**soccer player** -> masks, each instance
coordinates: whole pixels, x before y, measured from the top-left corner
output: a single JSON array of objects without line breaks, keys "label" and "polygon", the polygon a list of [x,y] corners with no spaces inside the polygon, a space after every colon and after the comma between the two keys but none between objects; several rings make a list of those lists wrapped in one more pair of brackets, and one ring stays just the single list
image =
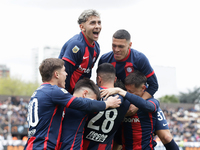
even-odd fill
[{"label": "soccer player", "polygon": [[[153,98],[151,98],[146,100],[146,104],[142,103],[139,107],[139,105],[135,103],[135,105],[139,108],[136,114],[132,116],[129,116],[125,117],[122,126],[122,143],[123,149],[133,150],[153,150],[156,145],[156,143],[153,139],[153,133],[155,132],[155,128],[157,119],[157,113],[159,105],[159,102]],[[130,93],[140,96],[141,98],[146,88],[145,84],[146,84],[147,79],[146,78],[142,73],[138,71],[134,71],[134,72],[128,75],[125,79],[125,86],[127,90],[129,92],[127,92],[119,88],[115,88],[117,89],[119,94],[126,97],[128,99],[132,98],[127,96],[128,93],[129,93],[130,96]],[[103,93],[102,92],[103,96],[107,91],[103,90],[102,89]],[[117,92],[113,92],[113,91],[109,93],[112,94]],[[140,100],[137,102],[140,103]],[[143,101],[145,101],[144,98]]]},{"label": "soccer player", "polygon": [[67,108],[72,108],[84,111],[98,111],[107,109],[109,107],[118,107],[121,102],[120,98],[116,100],[116,97],[111,97],[110,100],[105,102],[93,100],[86,98],[82,98],[71,95],[68,91],[64,89],[65,87],[65,81],[67,74],[65,71],[64,62],[63,60],[56,58],[49,58],[44,60],[43,61],[39,68],[43,83],[33,94],[31,97],[28,108],[28,115],[27,119],[29,126],[28,137],[29,137],[25,147],[26,150],[35,150],[44,149],[48,150],[51,149],[58,150],[59,144],[62,128],[62,122],[65,115],[65,109],[63,109],[63,106]]},{"label": "soccer player", "polygon": [[[177,144],[175,142],[170,132],[167,121],[163,112],[159,106],[158,108],[157,115],[157,119],[155,128],[155,132],[156,134],[160,139],[164,145],[166,149],[167,150],[179,150],[179,148]],[[113,150],[117,150],[121,149],[121,139],[118,137],[121,137],[121,133],[117,131],[117,134],[120,134],[115,136],[118,138],[115,138],[114,147],[113,145]],[[118,86],[120,83],[120,86],[119,87],[125,90],[126,90],[124,84],[122,82],[118,82]],[[133,112],[125,114],[129,116],[130,114],[134,115],[137,111],[137,109],[136,109],[131,110],[135,112]],[[129,110],[130,112],[130,109]]]},{"label": "soccer player", "polygon": [[95,10],[94,10],[88,9],[90,10],[86,10],[79,16],[78,21],[79,26],[81,30],[81,32],[70,39],[66,42],[62,48],[60,53],[59,58],[64,60],[65,62],[66,71],[68,74],[68,76],[66,80],[66,85],[65,89],[69,91],[68,92],[72,93],[76,83],[79,80],[86,77],[89,78],[91,77],[91,70],[93,67],[95,63],[98,58],[100,51],[99,45],[97,42],[101,29],[101,21],[99,13]]},{"label": "soccer player", "polygon": [[[123,120],[126,113],[129,108],[130,102],[126,101],[123,97],[119,97],[122,101],[121,106],[115,109],[106,109],[108,110],[89,114],[88,120],[85,127],[83,145],[83,150],[111,150],[113,141],[112,142],[115,133]],[[102,63],[104,64],[99,65],[97,69],[97,83],[101,90],[102,89],[112,88],[114,87],[114,83],[116,79],[115,73],[116,73],[115,69],[113,65],[109,63]]]},{"label": "soccer player", "polygon": [[130,73],[136,71],[134,70],[138,70],[141,72],[147,77],[147,81],[148,87],[142,97],[145,99],[151,98],[157,90],[158,88],[158,84],[156,76],[153,69],[150,64],[148,58],[142,53],[138,51],[131,48],[132,42],[130,41],[131,37],[128,31],[122,29],[117,31],[113,34],[112,43],[112,51],[102,55],[100,58],[98,65],[99,65],[106,62],[111,63],[116,69],[116,73],[117,79],[123,80],[121,81],[124,82],[124,80]]}]

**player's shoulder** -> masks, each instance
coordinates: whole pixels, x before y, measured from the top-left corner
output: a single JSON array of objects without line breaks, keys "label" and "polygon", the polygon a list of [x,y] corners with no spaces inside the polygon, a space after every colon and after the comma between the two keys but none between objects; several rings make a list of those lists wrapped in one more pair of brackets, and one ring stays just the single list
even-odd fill
[{"label": "player's shoulder", "polygon": [[82,41],[78,39],[73,39],[75,40],[72,40],[68,43],[68,47],[71,48],[77,47],[79,49],[83,49],[84,51],[85,47],[85,43]]},{"label": "player's shoulder", "polygon": [[52,92],[53,88],[51,84],[43,84],[35,90],[37,91],[35,92],[41,92],[45,93]]},{"label": "player's shoulder", "polygon": [[109,52],[108,52],[104,54],[100,57],[100,60],[103,62],[107,62],[109,59],[114,58],[114,55],[112,51],[111,51]]},{"label": "player's shoulder", "polygon": [[80,48],[84,47],[85,45],[84,38],[79,34],[77,34],[71,38],[65,43],[63,47],[68,48],[74,48],[72,47],[76,46]]},{"label": "player's shoulder", "polygon": [[59,97],[63,95],[69,94],[67,93],[69,92],[65,89],[57,86],[58,85],[53,85],[52,88],[52,96],[59,95]]},{"label": "player's shoulder", "polygon": [[135,62],[136,65],[140,65],[143,64],[148,61],[147,57],[141,52],[137,50],[133,49],[131,49],[131,53],[130,56],[131,60]]},{"label": "player's shoulder", "polygon": [[131,48],[131,54],[135,56],[136,57],[145,57],[144,53],[141,52],[137,50]]}]

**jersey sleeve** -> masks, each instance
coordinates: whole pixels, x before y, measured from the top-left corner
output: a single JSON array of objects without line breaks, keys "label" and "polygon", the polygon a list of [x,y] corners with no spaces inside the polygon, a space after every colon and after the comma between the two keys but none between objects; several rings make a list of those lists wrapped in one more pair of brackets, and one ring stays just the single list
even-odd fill
[{"label": "jersey sleeve", "polygon": [[157,113],[157,119],[155,127],[155,131],[160,130],[170,129],[169,128],[169,127],[165,116],[163,112],[159,106]]},{"label": "jersey sleeve", "polygon": [[133,104],[140,109],[144,111],[151,112],[156,112],[158,108],[159,104],[157,100],[153,99],[149,100],[145,100],[142,98],[136,95],[132,94],[128,92],[127,92],[125,96],[125,97],[129,102]]},{"label": "jersey sleeve", "polygon": [[71,77],[73,73],[76,69],[77,68],[70,63],[71,62],[66,61],[65,62],[64,67],[65,65],[65,70],[67,73],[68,74],[66,79],[65,82],[65,89],[68,90],[69,90],[70,82]]},{"label": "jersey sleeve", "polygon": [[137,62],[138,70],[144,74],[147,78],[147,81],[148,87],[146,91],[152,96],[153,96],[158,89],[158,83],[157,78],[154,71],[149,62],[148,58],[142,53],[141,52],[139,58]]},{"label": "jersey sleeve", "polygon": [[91,112],[101,111],[105,110],[106,106],[105,102],[101,101],[93,100],[88,98],[76,97],[71,103],[71,104],[67,106],[67,107],[76,109],[84,111]]},{"label": "jersey sleeve", "polygon": [[75,63],[80,61],[81,58],[82,60],[82,56],[81,52],[82,52],[84,48],[83,47],[79,41],[71,41],[65,48],[64,53],[62,59],[69,62],[70,63],[74,66],[77,64]]},{"label": "jersey sleeve", "polygon": [[70,105],[70,104],[73,100],[74,99],[76,98],[68,92],[68,91],[63,88],[59,88],[58,86],[54,86],[54,89],[52,91],[52,97],[51,95],[53,103],[66,106],[69,105]]},{"label": "jersey sleeve", "polygon": [[63,105],[68,108],[72,108],[75,109],[89,112],[100,111],[105,110],[106,106],[105,102],[94,100],[86,98],[76,97],[72,95],[66,90],[62,88],[56,87],[55,86],[55,90],[52,91],[52,101],[57,104]]}]

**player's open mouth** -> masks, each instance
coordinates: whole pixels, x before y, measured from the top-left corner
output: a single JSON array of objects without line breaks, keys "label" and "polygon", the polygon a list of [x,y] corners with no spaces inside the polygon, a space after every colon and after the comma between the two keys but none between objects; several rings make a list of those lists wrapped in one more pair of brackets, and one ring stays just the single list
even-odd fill
[{"label": "player's open mouth", "polygon": [[100,32],[93,32],[94,36],[97,37],[98,37],[99,33]]}]

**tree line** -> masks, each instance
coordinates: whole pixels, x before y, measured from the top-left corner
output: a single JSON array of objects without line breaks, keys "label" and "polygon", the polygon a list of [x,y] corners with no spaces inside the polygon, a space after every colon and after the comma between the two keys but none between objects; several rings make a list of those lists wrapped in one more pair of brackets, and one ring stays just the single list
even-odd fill
[{"label": "tree line", "polygon": [[[23,81],[19,78],[12,78],[8,77],[6,78],[0,78],[0,95],[19,96],[31,96],[35,90],[39,87],[40,84],[36,82],[27,82]],[[181,92],[177,95],[166,95],[162,97],[158,98],[160,102],[169,103],[189,103],[193,104],[196,103],[200,103],[200,87],[195,87],[194,89],[190,90],[190,89],[186,92]]]},{"label": "tree line", "polygon": [[15,78],[6,77],[8,78],[0,78],[0,95],[18,96],[31,96],[35,90],[39,87],[39,83],[35,82],[27,82],[23,81],[19,78],[15,77]]},{"label": "tree line", "polygon": [[181,92],[177,95],[166,95],[162,97],[159,98],[160,102],[171,103],[188,103],[192,104],[196,103],[200,103],[200,87],[195,87],[195,88],[191,90],[192,89],[188,89],[188,91],[186,92]]}]

